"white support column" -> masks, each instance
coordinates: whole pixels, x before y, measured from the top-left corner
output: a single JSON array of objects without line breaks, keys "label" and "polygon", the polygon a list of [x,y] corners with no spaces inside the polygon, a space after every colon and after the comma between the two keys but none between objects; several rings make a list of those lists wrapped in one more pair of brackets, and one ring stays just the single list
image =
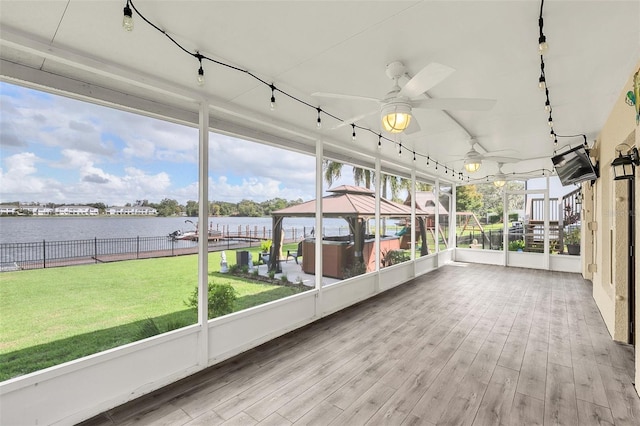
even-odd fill
[{"label": "white support column", "polygon": [[[380,156],[378,155],[375,161],[375,227],[376,231],[375,236],[375,270],[379,272],[381,259],[380,256],[381,217],[380,212],[381,184],[381,165]],[[376,278],[375,289],[376,294],[380,291],[380,275],[378,274]]]},{"label": "white support column", "polygon": [[198,174],[199,186],[198,201],[199,199],[198,224],[199,239],[198,244],[198,320],[200,327],[198,355],[198,361],[199,365],[204,367],[208,365],[208,260],[208,196],[209,132],[209,107],[206,101],[202,99],[199,114],[199,170]]},{"label": "white support column", "polygon": [[449,247],[454,248],[453,255],[453,260],[455,260],[455,250],[457,246],[456,236],[457,232],[457,213],[456,202],[457,204],[456,194],[457,184],[452,184],[449,211]]},{"label": "white support column", "polygon": [[319,138],[316,142],[316,203],[315,207],[316,211],[315,224],[315,288],[318,292],[316,308],[316,316],[322,312],[322,304],[323,258],[322,254],[323,220],[322,200],[323,192],[323,140]]},{"label": "white support column", "polygon": [[503,265],[506,266],[508,262],[508,202],[508,198],[507,191],[503,189]]},{"label": "white support column", "polygon": [[416,275],[416,254],[415,256],[416,248],[416,241],[415,237],[416,227],[416,185],[416,179],[415,160],[411,172],[411,186],[410,190],[411,208],[410,228],[411,238],[410,242],[411,256],[410,258],[413,263],[413,272],[412,276],[415,277]]},{"label": "white support column", "polygon": [[[439,240],[439,231],[440,227],[439,216],[439,211],[440,189],[440,181],[438,177],[435,182],[435,213],[434,224],[435,230],[434,228],[435,242],[435,253],[440,253]],[[440,266],[439,264],[436,266]]]},{"label": "white support column", "polygon": [[547,175],[546,180],[546,185],[544,193],[544,241],[544,256],[543,265],[544,269],[549,270],[550,266],[550,261],[549,257],[550,253],[549,246],[550,240],[549,236],[550,220],[550,209],[549,186],[549,178]]}]

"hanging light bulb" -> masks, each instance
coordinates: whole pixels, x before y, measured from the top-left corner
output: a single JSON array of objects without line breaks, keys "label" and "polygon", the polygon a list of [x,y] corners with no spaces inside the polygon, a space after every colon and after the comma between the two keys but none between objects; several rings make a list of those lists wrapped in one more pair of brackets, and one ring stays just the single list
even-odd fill
[{"label": "hanging light bulb", "polygon": [[277,105],[276,106],[275,91],[275,87],[272,83],[270,86],[272,93],[271,92],[270,106],[270,110],[273,111],[276,109]]},{"label": "hanging light bulb", "polygon": [[321,129],[322,126],[321,117],[320,115],[322,110],[318,106],[317,111],[318,114],[317,119],[317,128],[320,129]]},{"label": "hanging light bulb", "polygon": [[549,99],[548,98],[545,102],[545,106],[544,108],[546,112],[551,112],[551,107]]},{"label": "hanging light bulb", "polygon": [[134,23],[132,15],[132,11],[129,4],[129,0],[127,0],[127,2],[124,8],[123,13],[124,14],[122,24],[123,27],[125,31],[131,32],[134,28]]},{"label": "hanging light bulb", "polygon": [[554,147],[557,147],[558,143],[558,141],[556,137],[554,140]]},{"label": "hanging light bulb", "polygon": [[549,114],[548,125],[551,127],[553,127],[553,120],[551,114]]},{"label": "hanging light bulb", "polygon": [[197,84],[202,87],[205,83],[204,71],[202,65],[202,61],[200,57],[200,66],[198,70],[197,80]]},{"label": "hanging light bulb", "polygon": [[555,139],[555,133],[553,129],[553,127],[550,132],[550,139],[553,139],[551,140]]},{"label": "hanging light bulb", "polygon": [[352,123],[351,126],[352,124],[352,141],[356,142],[356,135],[355,124]]},{"label": "hanging light bulb", "polygon": [[539,78],[539,87],[541,90],[545,90],[546,88],[546,80],[543,74],[541,74]]},{"label": "hanging light bulb", "polygon": [[431,157],[427,156],[426,165],[428,168],[430,165],[430,158]]},{"label": "hanging light bulb", "polygon": [[413,160],[415,163],[416,159],[416,154],[414,150],[413,152]]},{"label": "hanging light bulb", "polygon": [[379,138],[377,147],[380,152],[382,150],[381,137],[382,137],[380,133],[379,136]]},{"label": "hanging light bulb", "polygon": [[402,143],[400,143],[399,146],[398,155],[401,156],[402,154]]},{"label": "hanging light bulb", "polygon": [[538,42],[539,40],[539,54],[544,54],[548,49],[548,44],[546,40],[546,36],[542,33],[541,32]]}]

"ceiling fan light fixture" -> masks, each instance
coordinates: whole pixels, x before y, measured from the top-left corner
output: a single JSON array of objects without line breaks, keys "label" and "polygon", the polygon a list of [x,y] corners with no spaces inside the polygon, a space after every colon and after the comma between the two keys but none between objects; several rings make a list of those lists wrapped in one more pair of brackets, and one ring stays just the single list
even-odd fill
[{"label": "ceiling fan light fixture", "polygon": [[472,158],[465,160],[464,166],[465,170],[469,173],[473,173],[477,172],[480,168],[481,164],[481,160]]},{"label": "ceiling fan light fixture", "polygon": [[392,133],[399,133],[407,129],[411,121],[411,107],[408,103],[402,102],[396,102],[383,106],[381,114],[382,125],[385,131]]}]

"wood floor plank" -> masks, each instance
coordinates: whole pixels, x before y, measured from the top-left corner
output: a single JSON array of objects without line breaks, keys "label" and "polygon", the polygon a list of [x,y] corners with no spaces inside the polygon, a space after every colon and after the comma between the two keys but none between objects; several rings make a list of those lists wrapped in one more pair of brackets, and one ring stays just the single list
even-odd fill
[{"label": "wood floor plank", "polygon": [[475,357],[474,353],[463,351],[457,351],[449,360],[432,385],[427,390],[415,406],[411,413],[424,420],[437,424],[442,414],[446,409],[447,405],[456,393],[460,382],[466,373],[472,362]]},{"label": "wood floor plank", "polygon": [[300,426],[306,425],[311,426],[325,426],[330,423],[344,411],[329,403],[322,401],[296,421],[293,425]]},{"label": "wood floor plank", "polygon": [[189,422],[184,424],[184,426],[206,426],[220,424],[224,423],[224,419],[223,419],[216,413],[212,410],[209,410]]},{"label": "wood floor plank", "polygon": [[578,411],[578,418],[580,426],[614,426],[614,420],[609,408],[604,407],[580,400],[577,401]]},{"label": "wood floor plank", "polygon": [[611,411],[613,417],[616,425],[636,425],[640,424],[640,400],[634,395],[635,391],[632,386],[630,377],[626,376],[626,371],[603,365],[598,365],[601,376]]},{"label": "wood floor plank", "polygon": [[573,374],[570,368],[550,363],[547,367],[544,425],[578,425],[577,406]]},{"label": "wood floor plank", "polygon": [[509,424],[509,418],[516,389],[519,375],[517,371],[497,366],[494,371],[489,384],[482,400],[473,424],[475,426],[492,426],[504,424]]},{"label": "wood floor plank", "polygon": [[522,394],[516,392],[510,413],[508,425],[519,426],[542,426],[544,423],[544,402],[535,398]]},{"label": "wood floor plank", "polygon": [[546,376],[548,349],[548,344],[536,339],[528,341],[519,377],[517,388],[517,392],[539,399],[543,400],[545,396],[546,384]]},{"label": "wood floor plank", "polygon": [[609,407],[608,401],[597,364],[583,363],[576,363],[573,368],[576,396],[578,399],[605,407]]},{"label": "wood floor plank", "polygon": [[331,425],[341,426],[344,425],[363,425],[384,405],[395,392],[395,390],[381,383],[377,383],[365,392],[349,406],[337,417],[331,423]]}]

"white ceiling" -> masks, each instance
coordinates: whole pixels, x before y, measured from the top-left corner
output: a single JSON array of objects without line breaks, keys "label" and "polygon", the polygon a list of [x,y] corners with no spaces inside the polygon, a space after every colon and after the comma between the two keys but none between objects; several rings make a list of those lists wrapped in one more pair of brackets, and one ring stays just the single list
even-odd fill
[{"label": "white ceiling", "polygon": [[[292,95],[345,120],[372,110],[372,103],[313,97],[314,92],[333,92],[381,98],[393,87],[385,72],[386,63],[402,60],[411,76],[433,61],[456,69],[451,76],[427,92],[431,98],[485,98],[498,100],[495,107],[488,112],[413,110],[422,132],[400,136],[405,154],[400,158],[393,143],[385,143],[381,155],[391,167],[412,167],[412,151],[418,153],[418,174],[433,173],[421,156],[427,155],[460,171],[463,154],[469,150],[469,133],[489,152],[512,149],[508,155],[524,161],[503,166],[505,172],[551,167],[550,157],[554,150],[543,105],[545,97],[537,86],[541,63],[537,50],[539,1],[155,1],[133,0],[139,11],[188,49],[248,71]],[[358,142],[351,142],[351,125],[332,130],[339,122],[323,115],[323,130],[316,130],[317,111],[277,93],[278,110],[269,111],[270,89],[247,74],[205,61],[206,85],[196,86],[197,61],[183,52],[134,14],[135,28],[130,34],[121,28],[123,1],[0,1],[1,74],[8,80],[26,80],[183,121],[196,120],[197,99],[206,98],[212,106],[212,124],[224,131],[267,140],[288,139],[291,145],[310,150],[319,134],[329,143],[327,151],[370,164],[377,151],[379,115],[375,114],[356,123],[374,132],[358,131]],[[557,134],[586,134],[590,142],[597,136],[640,55],[640,1],[546,1],[544,8],[544,28],[550,47],[544,61]],[[497,172],[496,162],[487,161],[473,178]],[[559,147],[581,143],[581,138],[560,139]]]}]

